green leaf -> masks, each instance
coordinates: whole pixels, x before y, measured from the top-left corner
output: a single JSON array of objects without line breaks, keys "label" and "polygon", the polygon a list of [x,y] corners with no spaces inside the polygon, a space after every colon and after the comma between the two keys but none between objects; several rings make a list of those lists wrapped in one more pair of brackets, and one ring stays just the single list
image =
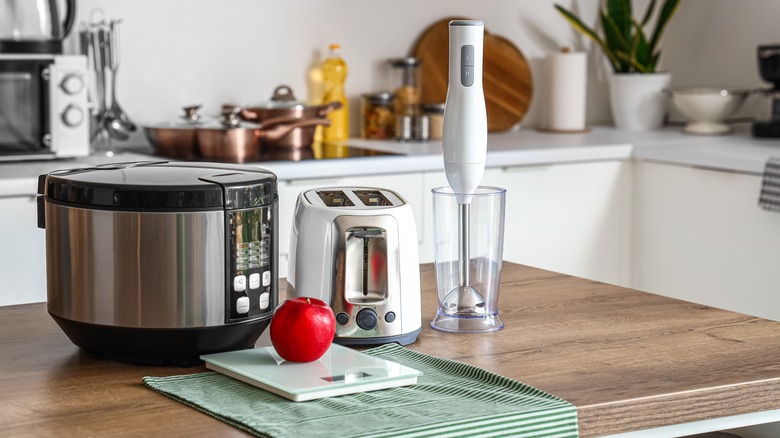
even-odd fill
[{"label": "green leaf", "polygon": [[604,29],[605,37],[607,43],[610,47],[618,49],[627,50],[629,49],[629,43],[628,41],[618,26],[614,19],[602,12],[601,15],[602,25]]},{"label": "green leaf", "polygon": [[[602,26],[604,31],[606,44],[610,47],[613,52],[618,50],[629,51],[630,47],[629,43],[624,36],[613,19],[601,11],[600,17],[601,15]],[[623,72],[630,70],[630,65],[619,60],[618,61],[620,65],[618,71]]]},{"label": "green leaf", "polygon": [[609,46],[597,35],[595,31],[586,25],[577,17],[572,13],[561,6],[556,4],[555,7],[562,15],[577,31],[590,38],[598,44],[609,59],[616,72],[618,70],[620,63]]},{"label": "green leaf", "polygon": [[680,0],[666,0],[663,5],[657,22],[650,41],[650,51],[655,52],[665,29],[671,19],[679,8]]},{"label": "green leaf", "polygon": [[646,67],[640,64],[627,53],[620,51],[622,52],[616,52],[616,57],[628,63],[640,73],[653,73],[650,71],[648,71]]},{"label": "green leaf", "polygon": [[631,0],[607,0],[606,5],[606,11],[608,16],[613,20],[624,37],[625,41],[631,39],[631,23],[632,11]]},{"label": "green leaf", "polygon": [[656,0],[651,0],[650,4],[648,6],[643,19],[642,20],[642,26],[644,26],[648,24],[651,17],[655,8],[656,2]]},{"label": "green leaf", "polygon": [[637,63],[644,66],[644,68],[651,72],[654,71],[651,65],[651,53],[642,25],[635,20],[632,21],[636,32],[635,37],[635,41],[632,48],[632,53]]}]

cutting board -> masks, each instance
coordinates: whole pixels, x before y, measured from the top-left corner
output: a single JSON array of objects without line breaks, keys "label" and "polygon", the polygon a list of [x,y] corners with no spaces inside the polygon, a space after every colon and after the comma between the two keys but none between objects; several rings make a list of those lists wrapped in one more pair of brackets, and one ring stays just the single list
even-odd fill
[{"label": "cutting board", "polygon": [[[530,66],[521,51],[506,38],[490,33],[486,29],[484,39],[483,70],[483,87],[485,96],[488,126],[489,132],[498,132],[508,130],[521,121],[529,108],[533,93],[532,76]],[[412,55],[422,60],[421,73],[422,103],[445,103],[448,84],[449,46],[449,21],[463,18],[447,18],[436,22],[427,28],[417,40],[412,51]]]}]

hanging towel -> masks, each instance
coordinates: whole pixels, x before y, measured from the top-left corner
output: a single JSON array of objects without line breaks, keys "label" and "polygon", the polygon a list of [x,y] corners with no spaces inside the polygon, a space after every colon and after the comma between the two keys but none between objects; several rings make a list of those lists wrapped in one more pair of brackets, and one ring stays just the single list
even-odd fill
[{"label": "hanging towel", "polygon": [[766,163],[762,181],[762,185],[759,200],[759,206],[765,210],[770,211],[780,212],[780,157],[770,157]]}]

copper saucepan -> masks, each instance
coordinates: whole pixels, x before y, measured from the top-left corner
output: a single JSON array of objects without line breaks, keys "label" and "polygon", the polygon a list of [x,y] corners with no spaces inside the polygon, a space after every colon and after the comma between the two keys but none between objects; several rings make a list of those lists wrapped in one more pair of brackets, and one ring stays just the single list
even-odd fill
[{"label": "copper saucepan", "polygon": [[184,107],[185,114],[177,121],[158,125],[148,126],[144,126],[143,130],[147,139],[154,149],[155,154],[166,157],[187,160],[197,158],[197,147],[196,128],[202,123],[198,111],[201,105],[193,105]]},{"label": "copper saucepan", "polygon": [[328,119],[315,119],[303,120],[292,117],[278,117],[266,120],[259,124],[243,122],[238,118],[242,108],[237,108],[223,112],[220,125],[199,127],[196,132],[198,148],[201,156],[208,160],[240,163],[260,159],[261,141],[274,142],[287,135],[295,129],[310,127],[329,123]]},{"label": "copper saucepan", "polygon": [[[329,113],[342,107],[341,102],[332,102],[320,105],[312,105],[296,100],[292,90],[289,86],[283,85],[276,88],[270,102],[264,104],[248,106],[240,115],[244,120],[263,122],[273,118],[286,116],[304,120],[310,120],[317,119],[324,120]],[[290,133],[275,140],[267,139],[261,139],[262,144],[282,148],[303,148],[312,146],[314,138],[316,125],[326,125],[330,122],[325,122],[294,129]]]}]

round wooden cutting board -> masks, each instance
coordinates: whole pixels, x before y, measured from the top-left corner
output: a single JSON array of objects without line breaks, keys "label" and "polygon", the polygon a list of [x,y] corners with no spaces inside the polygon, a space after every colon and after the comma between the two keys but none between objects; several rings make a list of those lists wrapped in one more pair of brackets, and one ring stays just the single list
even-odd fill
[{"label": "round wooden cutting board", "polygon": [[[533,91],[531,70],[527,61],[521,51],[508,40],[500,36],[489,33],[486,29],[484,37],[483,72],[483,86],[485,97],[489,132],[498,132],[508,130],[521,121],[530,106]],[[422,103],[445,103],[448,83],[449,47],[449,21],[463,18],[447,18],[436,22],[427,28],[416,41],[411,55],[422,59],[421,72]]]}]

